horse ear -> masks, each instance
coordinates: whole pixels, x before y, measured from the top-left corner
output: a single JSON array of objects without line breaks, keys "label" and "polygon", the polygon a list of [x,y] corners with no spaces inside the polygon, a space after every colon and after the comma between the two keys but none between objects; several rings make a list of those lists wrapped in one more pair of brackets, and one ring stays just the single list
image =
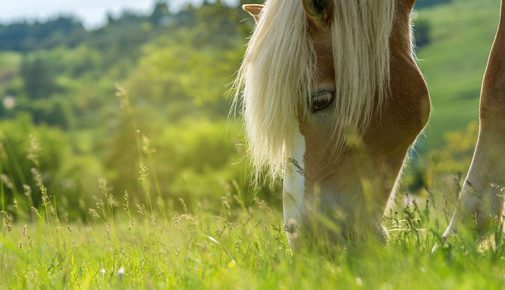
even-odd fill
[{"label": "horse ear", "polygon": [[242,7],[243,10],[248,13],[253,17],[256,22],[258,22],[261,12],[264,7],[264,5],[256,4],[244,4]]},{"label": "horse ear", "polygon": [[[333,15],[334,5],[333,0],[303,0],[303,6],[308,15],[310,20],[319,28],[325,28],[329,27],[332,21]],[[376,0],[381,1],[383,0]]]}]

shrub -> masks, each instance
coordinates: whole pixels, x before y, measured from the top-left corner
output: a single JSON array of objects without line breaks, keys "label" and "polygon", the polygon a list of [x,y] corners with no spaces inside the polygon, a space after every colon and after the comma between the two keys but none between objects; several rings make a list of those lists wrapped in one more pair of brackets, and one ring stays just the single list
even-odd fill
[{"label": "shrub", "polygon": [[417,48],[421,48],[431,43],[431,25],[429,21],[425,19],[419,18],[415,20],[414,29],[414,37],[416,42],[416,46]]},{"label": "shrub", "polygon": [[[69,138],[60,130],[44,126],[34,126],[30,119],[25,116],[12,120],[0,122],[0,207],[4,210],[7,204],[13,204],[15,199],[18,206],[26,208],[32,207],[39,208],[42,202],[41,186],[47,188],[48,195],[56,204],[63,205],[68,211],[70,218],[83,217],[86,210],[86,204],[89,204],[91,195],[97,192],[97,181],[101,175],[102,169],[97,160],[89,156],[77,154],[70,144]],[[11,212],[16,213],[14,208],[8,208]]]}]

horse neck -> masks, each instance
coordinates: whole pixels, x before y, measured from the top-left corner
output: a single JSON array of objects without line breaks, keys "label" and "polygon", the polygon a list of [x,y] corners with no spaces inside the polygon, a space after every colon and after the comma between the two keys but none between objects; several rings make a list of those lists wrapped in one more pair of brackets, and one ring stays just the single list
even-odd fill
[{"label": "horse neck", "polygon": [[411,40],[410,41],[411,34],[410,19],[414,1],[409,0],[407,1],[396,1],[395,15],[393,29],[391,33],[390,43],[390,47],[393,54],[405,55],[409,55],[412,53]]}]

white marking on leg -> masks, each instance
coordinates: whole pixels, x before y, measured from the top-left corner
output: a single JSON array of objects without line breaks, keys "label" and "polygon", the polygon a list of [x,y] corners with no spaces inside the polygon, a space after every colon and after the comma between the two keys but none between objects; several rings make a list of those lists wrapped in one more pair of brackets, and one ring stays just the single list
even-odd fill
[{"label": "white marking on leg", "polygon": [[298,236],[298,228],[302,222],[304,193],[305,189],[304,166],[305,144],[305,137],[297,130],[295,137],[295,146],[292,159],[288,161],[284,175],[283,192],[283,198],[284,218],[287,234],[291,244]]}]

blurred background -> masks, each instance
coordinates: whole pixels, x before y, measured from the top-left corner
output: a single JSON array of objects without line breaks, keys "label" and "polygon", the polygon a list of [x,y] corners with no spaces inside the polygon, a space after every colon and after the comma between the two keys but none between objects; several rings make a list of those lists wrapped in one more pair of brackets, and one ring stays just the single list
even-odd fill
[{"label": "blurred background", "polygon": [[[235,205],[246,206],[252,199],[261,198],[276,206],[280,205],[279,186],[275,184],[252,188],[240,119],[228,119],[231,99],[227,92],[238,68],[254,23],[240,8],[239,4],[263,1],[117,0],[19,0],[2,3],[0,21],[0,208],[11,211],[13,207],[38,208],[41,204],[40,184],[45,184],[50,197],[67,211],[70,219],[86,220],[89,206],[95,203],[100,192],[107,192],[119,199],[127,198],[142,204],[147,200],[169,207],[182,207],[186,210],[218,210]],[[468,168],[477,132],[479,90],[489,51],[498,21],[499,0],[416,0],[415,32],[419,62],[429,84],[433,105],[431,123],[414,149],[401,191],[413,196],[443,195],[442,202],[455,198],[462,176]]]}]

